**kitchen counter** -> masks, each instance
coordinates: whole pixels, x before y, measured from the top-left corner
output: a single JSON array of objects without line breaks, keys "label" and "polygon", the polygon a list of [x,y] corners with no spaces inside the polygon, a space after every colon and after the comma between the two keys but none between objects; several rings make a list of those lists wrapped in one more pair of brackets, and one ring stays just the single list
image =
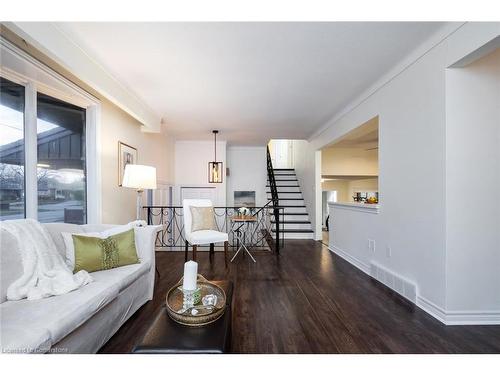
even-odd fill
[{"label": "kitchen counter", "polygon": [[330,209],[340,209],[357,211],[369,213],[374,214],[379,214],[380,204],[369,204],[357,202],[328,202]]}]

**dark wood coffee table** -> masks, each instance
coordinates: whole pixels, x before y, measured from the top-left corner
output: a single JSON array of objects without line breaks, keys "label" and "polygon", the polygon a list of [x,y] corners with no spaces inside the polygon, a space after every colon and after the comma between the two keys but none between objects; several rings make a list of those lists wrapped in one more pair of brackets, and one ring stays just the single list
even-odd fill
[{"label": "dark wood coffee table", "polygon": [[182,325],[174,321],[168,316],[165,305],[162,307],[145,335],[140,342],[132,351],[132,353],[141,354],[204,354],[227,353],[230,351],[231,341],[231,306],[233,290],[233,283],[230,281],[210,281],[222,287],[226,294],[227,306],[223,316],[213,323],[200,327],[191,327]]}]

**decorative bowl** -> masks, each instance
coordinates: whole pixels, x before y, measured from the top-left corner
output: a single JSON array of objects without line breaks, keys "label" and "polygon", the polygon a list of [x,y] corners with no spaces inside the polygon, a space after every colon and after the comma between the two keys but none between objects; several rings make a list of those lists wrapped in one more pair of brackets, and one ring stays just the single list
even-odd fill
[{"label": "decorative bowl", "polygon": [[[189,326],[201,326],[209,324],[220,318],[224,313],[226,306],[226,296],[224,290],[218,286],[208,281],[203,276],[198,275],[197,285],[200,290],[202,300],[207,295],[216,295],[216,304],[210,309],[202,305],[198,305],[188,309],[187,310],[183,309],[183,304],[182,279],[167,292],[166,301],[167,313],[173,320],[181,324]],[[195,316],[191,312],[193,308],[198,311]]]}]

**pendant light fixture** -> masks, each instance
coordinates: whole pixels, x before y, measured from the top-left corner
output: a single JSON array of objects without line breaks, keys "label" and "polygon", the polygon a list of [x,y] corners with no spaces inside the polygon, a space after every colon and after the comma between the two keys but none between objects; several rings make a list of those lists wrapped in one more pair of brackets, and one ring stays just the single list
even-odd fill
[{"label": "pendant light fixture", "polygon": [[218,130],[213,130],[212,132],[214,135],[214,161],[208,163],[209,183],[222,183],[223,179],[223,163],[221,162],[217,162],[216,159],[216,147],[217,147],[216,143],[216,139],[218,132]]}]

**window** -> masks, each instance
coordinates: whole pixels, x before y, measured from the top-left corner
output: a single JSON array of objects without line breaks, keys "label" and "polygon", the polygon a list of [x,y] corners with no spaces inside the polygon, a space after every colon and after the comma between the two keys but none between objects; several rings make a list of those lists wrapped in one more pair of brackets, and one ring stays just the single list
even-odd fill
[{"label": "window", "polygon": [[31,218],[44,222],[62,222],[79,224],[100,222],[99,175],[97,129],[100,105],[97,99],[0,37],[0,53],[2,57],[0,68],[0,220]]},{"label": "window", "polygon": [[25,217],[24,164],[24,109],[25,97],[24,86],[15,83],[0,77],[0,202],[0,220],[9,219],[18,219]]},{"label": "window", "polygon": [[66,222],[78,224],[86,223],[85,154],[85,109],[73,105],[40,93],[37,93],[37,180],[38,220],[42,222]]}]

